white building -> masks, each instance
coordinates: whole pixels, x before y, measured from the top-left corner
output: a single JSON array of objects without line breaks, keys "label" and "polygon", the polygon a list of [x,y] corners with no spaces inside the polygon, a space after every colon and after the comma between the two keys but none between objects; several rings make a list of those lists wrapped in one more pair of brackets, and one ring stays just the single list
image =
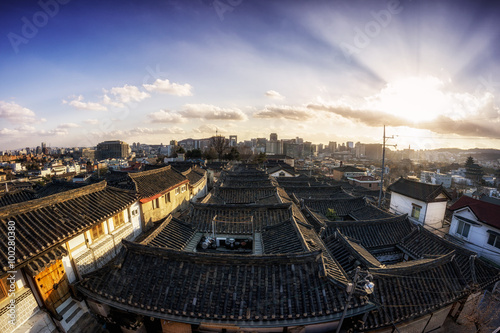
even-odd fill
[{"label": "white building", "polygon": [[387,191],[391,192],[390,211],[396,214],[408,214],[411,220],[418,223],[436,228],[441,228],[444,219],[447,203],[451,198],[442,185],[433,185],[400,178],[388,187]]},{"label": "white building", "polygon": [[457,202],[449,208],[453,211],[453,215],[449,232],[453,241],[468,249],[478,253],[479,255],[500,265],[500,206],[495,204],[489,203],[466,196],[462,196]]}]

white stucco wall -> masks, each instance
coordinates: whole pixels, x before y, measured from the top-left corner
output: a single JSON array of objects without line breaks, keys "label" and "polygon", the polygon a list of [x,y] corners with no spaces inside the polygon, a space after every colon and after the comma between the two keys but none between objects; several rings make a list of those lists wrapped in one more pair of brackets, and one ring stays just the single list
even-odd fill
[{"label": "white stucco wall", "polygon": [[418,219],[413,218],[411,219],[420,223],[432,226],[433,227],[438,228],[442,227],[442,222],[444,218],[446,207],[446,201],[440,202],[436,202],[426,203],[422,201],[402,195],[398,193],[392,192],[391,195],[390,211],[396,214],[408,214],[409,217],[411,217],[413,203],[414,204],[422,207],[420,211],[420,215]]},{"label": "white stucco wall", "polygon": [[[489,235],[488,230],[492,230],[500,234],[500,230],[485,224],[478,221],[475,215],[467,208],[463,208],[463,209],[455,211],[453,215],[450,227],[449,234],[463,241],[463,245],[462,246],[470,250],[478,253],[478,255],[495,262],[500,265],[500,249],[497,248],[487,243]],[[458,221],[459,221],[455,216],[460,216],[479,223],[479,225],[471,224],[468,237],[464,237],[458,234],[457,235]]]}]

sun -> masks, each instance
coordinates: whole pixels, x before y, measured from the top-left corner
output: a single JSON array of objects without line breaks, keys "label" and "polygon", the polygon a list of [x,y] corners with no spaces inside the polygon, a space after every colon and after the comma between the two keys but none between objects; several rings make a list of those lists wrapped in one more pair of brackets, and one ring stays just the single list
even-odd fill
[{"label": "sun", "polygon": [[372,108],[381,111],[394,115],[413,122],[422,122],[431,120],[445,113],[449,110],[449,99],[446,93],[443,91],[444,83],[436,77],[430,76],[426,77],[409,77],[404,79],[389,83],[377,94],[367,99],[367,101]]}]

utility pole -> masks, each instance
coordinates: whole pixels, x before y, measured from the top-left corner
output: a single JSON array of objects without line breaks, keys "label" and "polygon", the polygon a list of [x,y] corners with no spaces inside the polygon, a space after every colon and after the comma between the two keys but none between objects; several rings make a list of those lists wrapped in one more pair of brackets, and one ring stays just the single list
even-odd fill
[{"label": "utility pole", "polygon": [[[383,184],[385,169],[385,148],[387,139],[393,139],[394,137],[395,136],[387,137],[386,138],[385,126],[384,124],[383,135],[383,149],[382,162],[381,179],[379,193],[378,206],[380,209],[381,205],[383,189]],[[396,144],[397,145],[391,145],[395,147],[398,145]]]}]

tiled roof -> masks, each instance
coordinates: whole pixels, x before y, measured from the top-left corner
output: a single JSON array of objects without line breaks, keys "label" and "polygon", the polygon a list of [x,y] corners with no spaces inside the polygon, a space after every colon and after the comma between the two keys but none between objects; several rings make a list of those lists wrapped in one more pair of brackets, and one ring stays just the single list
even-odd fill
[{"label": "tiled roof", "polygon": [[[324,263],[320,252],[288,255],[287,254],[256,256],[197,253],[181,252],[135,244],[124,241],[125,252],[116,259],[113,265],[109,265],[85,278],[78,286],[79,291],[90,297],[104,302],[116,308],[157,318],[192,323],[212,323],[236,325],[243,327],[265,327],[299,325],[310,323],[328,322],[339,319],[345,303],[344,288],[338,287],[325,277]],[[372,307],[363,297],[354,297],[351,310],[352,314],[361,313]]]},{"label": "tiled roof", "polygon": [[229,204],[245,204],[256,203],[263,199],[271,197],[274,199],[274,203],[279,203],[277,196],[277,191],[276,187],[243,188],[237,187],[215,187],[212,192],[211,201],[212,202],[224,203]]},{"label": "tiled roof", "polygon": [[54,181],[49,183],[44,186],[37,189],[36,198],[40,198],[67,191],[76,189],[87,185],[89,184],[83,183],[77,183],[62,181]]},{"label": "tiled roof", "polygon": [[35,192],[31,190],[16,190],[14,191],[10,191],[0,195],[0,207],[8,206],[9,205],[22,202],[31,200],[35,198]]},{"label": "tiled roof", "polygon": [[345,173],[346,172],[365,172],[364,170],[351,166],[342,166],[344,167],[339,167],[333,168],[333,170]]},{"label": "tiled roof", "polygon": [[216,220],[224,223],[216,223],[218,233],[223,233],[227,232],[244,234],[252,232],[249,222],[253,220],[253,225],[254,231],[260,231],[265,227],[279,224],[290,219],[292,215],[290,208],[292,204],[260,205],[223,205],[209,204],[193,203],[190,214],[186,222],[196,229],[201,232],[211,232],[212,228],[212,222],[215,216]]},{"label": "tiled roof", "polygon": [[193,167],[188,169],[181,172],[185,177],[189,180],[190,186],[197,186],[199,182],[200,182],[204,179],[206,174],[206,170],[197,167]]},{"label": "tiled roof", "polygon": [[479,200],[464,195],[448,209],[455,211],[462,208],[466,207],[470,208],[476,217],[482,222],[489,225],[494,227],[500,229],[500,206],[495,204]]},{"label": "tiled roof", "polygon": [[299,236],[296,229],[295,222],[291,220],[289,220],[277,225],[266,227],[262,232],[262,238],[264,253],[267,254],[293,253],[306,252],[303,242]]},{"label": "tiled roof", "polygon": [[158,227],[139,243],[147,245],[172,249],[183,250],[196,231],[191,226],[169,215]]},{"label": "tiled roof", "polygon": [[318,186],[290,186],[284,185],[283,187],[289,195],[295,194],[294,195],[299,198],[352,198],[352,196],[346,193],[340,186],[336,187],[324,185]]},{"label": "tiled roof", "polygon": [[303,204],[308,207],[326,216],[328,212],[328,209],[334,209],[337,215],[343,217],[347,216],[351,212],[366,206],[365,199],[360,197],[356,198],[351,198],[329,199],[328,198],[312,199],[303,199]]},{"label": "tiled roof", "polygon": [[135,184],[137,191],[141,198],[148,198],[159,194],[164,193],[168,190],[187,182],[188,180],[184,175],[169,166],[165,166],[165,167],[137,173],[129,173],[129,176]]},{"label": "tiled roof", "polygon": [[450,195],[447,192],[442,185],[435,185],[423,183],[418,182],[406,179],[401,177],[387,188],[387,191],[398,193],[402,195],[426,202],[431,202],[436,199],[436,197],[443,193],[450,201],[451,199]]},{"label": "tiled roof", "polygon": [[344,222],[343,221],[329,222],[324,234],[325,238],[335,233],[337,229],[344,235],[354,239],[360,241],[366,249],[398,244],[401,240],[416,228],[408,219],[406,215],[399,216],[380,220]]},{"label": "tiled roof", "polygon": [[[33,259],[38,255],[56,246],[123,210],[137,200],[136,195],[130,192],[108,187],[105,181],[95,184],[37,199],[0,208],[0,220],[4,227],[0,231],[0,239],[7,240],[7,229],[6,225],[8,221],[14,221],[16,229],[16,265],[23,265]],[[8,261],[6,252],[0,252],[0,264],[4,271],[8,270]]]},{"label": "tiled roof", "polygon": [[368,203],[368,204],[363,207],[354,210],[350,212],[349,211],[349,216],[356,220],[367,220],[382,219],[387,218],[394,217],[394,215],[388,212],[378,208]]}]

